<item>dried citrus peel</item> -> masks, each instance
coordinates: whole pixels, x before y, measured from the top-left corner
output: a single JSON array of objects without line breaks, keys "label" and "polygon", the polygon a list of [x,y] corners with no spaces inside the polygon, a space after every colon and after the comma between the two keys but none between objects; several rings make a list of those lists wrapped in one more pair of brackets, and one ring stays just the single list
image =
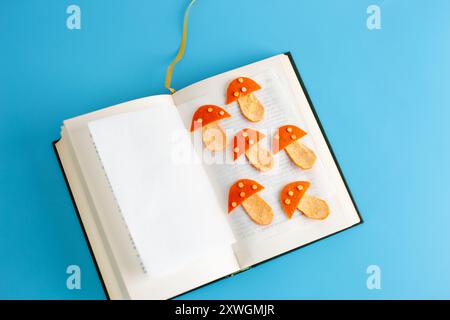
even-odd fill
[{"label": "dried citrus peel", "polygon": [[257,144],[245,150],[245,154],[249,162],[258,170],[264,172],[268,171],[273,168],[274,164],[274,158],[271,152],[258,144]]},{"label": "dried citrus peel", "polygon": [[296,181],[286,185],[281,191],[280,198],[283,209],[288,217],[288,218],[292,218],[297,208],[306,216],[313,219],[324,219],[329,216],[330,211],[329,207],[325,200],[306,194],[307,191],[310,186],[310,182],[306,181]]},{"label": "dried citrus peel", "polygon": [[191,124],[191,132],[196,130],[202,127],[202,139],[205,146],[208,150],[215,151],[219,151],[225,149],[227,145],[227,138],[225,132],[219,123],[222,120],[230,117],[230,114],[222,108],[218,106],[214,105],[204,105],[197,109],[193,116]]},{"label": "dried citrus peel", "polygon": [[252,122],[257,122],[261,121],[264,117],[265,110],[263,106],[254,94],[250,93],[250,94],[238,98],[238,103],[241,111],[245,118]]},{"label": "dried citrus peel", "polygon": [[251,164],[257,169],[261,171],[265,171],[269,170],[273,167],[274,163],[274,159],[271,152],[260,145],[259,141],[265,137],[265,135],[255,130],[247,128],[238,132],[235,136],[233,140],[233,159],[235,160],[244,153]]},{"label": "dried citrus peel", "polygon": [[221,151],[225,149],[227,145],[227,139],[226,134],[224,130],[217,121],[202,127],[202,139],[205,146],[208,150],[213,151]]},{"label": "dried citrus peel", "polygon": [[272,209],[266,201],[257,194],[260,191],[265,188],[260,184],[254,180],[246,179],[242,179],[237,181],[230,187],[228,201],[228,212],[231,213],[236,208],[241,205],[250,218],[256,223],[262,225],[269,225],[273,220],[274,214]]},{"label": "dried citrus peel", "polygon": [[268,225],[272,223],[274,216],[273,210],[267,202],[257,194],[254,194],[246,200],[241,204],[248,215],[256,224],[263,225]]},{"label": "dried citrus peel", "polygon": [[231,81],[227,89],[226,104],[229,104],[237,100],[242,113],[249,121],[256,122],[261,121],[264,117],[264,107],[253,93],[255,91],[261,89],[261,86],[251,79],[246,77],[240,77]]},{"label": "dried citrus peel", "polygon": [[303,214],[309,218],[314,219],[322,220],[327,218],[330,213],[329,207],[326,201],[311,195],[305,194],[301,199],[297,207]]},{"label": "dried citrus peel", "polygon": [[306,170],[313,167],[317,158],[314,152],[304,144],[297,140],[292,143],[285,148],[285,150],[292,162],[302,169]]},{"label": "dried citrus peel", "polygon": [[303,169],[309,169],[313,167],[317,158],[315,154],[312,150],[302,143],[299,140],[306,135],[306,132],[299,128],[295,126],[291,125],[286,125],[279,128],[277,132],[274,136],[272,145],[273,147],[273,153],[277,153],[282,150],[286,150],[286,152],[291,160],[298,166]]}]

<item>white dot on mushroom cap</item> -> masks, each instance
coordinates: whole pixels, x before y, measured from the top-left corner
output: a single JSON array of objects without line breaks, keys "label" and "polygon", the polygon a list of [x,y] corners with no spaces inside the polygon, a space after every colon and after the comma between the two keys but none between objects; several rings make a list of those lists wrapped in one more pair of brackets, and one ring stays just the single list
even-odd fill
[{"label": "white dot on mushroom cap", "polygon": [[285,130],[290,133],[292,132],[292,128],[290,127],[289,127]]},{"label": "white dot on mushroom cap", "polygon": [[236,202],[232,202],[231,205],[232,207],[236,207],[237,205],[237,203]]},{"label": "white dot on mushroom cap", "polygon": [[222,110],[218,113],[222,116],[224,115],[224,111]]},{"label": "white dot on mushroom cap", "polygon": [[291,139],[294,140],[297,138],[295,134],[293,134],[292,136],[291,134]]},{"label": "white dot on mushroom cap", "polygon": [[237,148],[234,148],[234,152],[237,153],[239,152],[239,148],[235,147]]},{"label": "white dot on mushroom cap", "polygon": [[287,199],[283,202],[286,202],[284,203],[288,205],[292,202],[291,201],[290,199]]},{"label": "white dot on mushroom cap", "polygon": [[243,197],[241,198],[245,197],[245,192],[241,192],[239,195],[241,196],[239,197]]},{"label": "white dot on mushroom cap", "polygon": [[243,92],[247,92],[247,88],[246,87],[242,87],[241,90]]},{"label": "white dot on mushroom cap", "polygon": [[202,118],[198,118],[197,121],[198,123],[202,123],[203,119]]},{"label": "white dot on mushroom cap", "polygon": [[293,191],[289,191],[288,194],[289,196],[293,196],[294,194],[294,192]]},{"label": "white dot on mushroom cap", "polygon": [[298,185],[297,188],[299,190],[303,190],[303,186],[302,185]]},{"label": "white dot on mushroom cap", "polygon": [[252,187],[253,190],[255,190],[259,187],[255,184],[253,184]]},{"label": "white dot on mushroom cap", "polygon": [[245,82],[244,81],[244,79],[242,78],[238,78],[238,82],[241,83]]},{"label": "white dot on mushroom cap", "polygon": [[212,106],[211,108],[210,106],[207,110],[208,112],[212,112],[213,110]]},{"label": "white dot on mushroom cap", "polygon": [[243,188],[244,187],[244,183],[243,182],[239,182],[238,185],[239,188]]},{"label": "white dot on mushroom cap", "polygon": [[234,96],[237,97],[239,96],[239,92],[235,91],[237,92],[234,92]]}]

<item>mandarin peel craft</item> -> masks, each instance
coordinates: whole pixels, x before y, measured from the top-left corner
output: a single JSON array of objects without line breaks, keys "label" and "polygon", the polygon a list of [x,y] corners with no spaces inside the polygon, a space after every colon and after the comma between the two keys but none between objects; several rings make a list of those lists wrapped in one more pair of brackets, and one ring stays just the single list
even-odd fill
[{"label": "mandarin peel craft", "polygon": [[229,214],[236,208],[241,205],[252,221],[260,225],[268,225],[273,221],[274,215],[273,210],[267,202],[257,194],[257,193],[265,188],[256,181],[248,179],[242,179],[235,182],[229,189],[228,206],[228,212]]},{"label": "mandarin peel craft", "polygon": [[233,143],[233,159],[236,161],[238,157],[245,153],[248,160],[257,170],[264,172],[269,170],[273,168],[274,164],[274,159],[271,152],[260,145],[259,141],[265,137],[265,135],[253,129],[247,128],[240,131],[234,136]]},{"label": "mandarin peel craft", "polygon": [[307,217],[312,219],[323,220],[327,218],[330,212],[329,206],[325,200],[306,194],[306,192],[310,186],[310,182],[306,181],[296,181],[286,185],[282,190],[280,196],[280,201],[285,212],[289,219],[291,219],[297,209]]},{"label": "mandarin peel craft", "polygon": [[299,128],[295,126],[291,125],[286,125],[281,127],[280,127],[274,136],[272,145],[273,149],[273,153],[275,154],[282,150],[285,150],[292,162],[302,169],[306,170],[312,168],[317,158],[315,154],[312,150],[302,143],[299,140],[307,134],[306,132]]},{"label": "mandarin peel craft", "polygon": [[192,132],[202,127],[202,139],[205,146],[208,150],[213,151],[220,151],[225,149],[227,145],[227,138],[224,129],[220,126],[219,122],[222,120],[230,117],[230,114],[222,108],[218,106],[214,105],[205,105],[198,108],[193,117],[190,131]]},{"label": "mandarin peel craft", "polygon": [[261,86],[251,79],[246,77],[239,77],[230,82],[227,89],[226,98],[226,103],[227,105],[237,100],[239,106],[242,113],[249,121],[256,122],[261,121],[264,117],[264,107],[253,93],[255,91],[261,89]]}]

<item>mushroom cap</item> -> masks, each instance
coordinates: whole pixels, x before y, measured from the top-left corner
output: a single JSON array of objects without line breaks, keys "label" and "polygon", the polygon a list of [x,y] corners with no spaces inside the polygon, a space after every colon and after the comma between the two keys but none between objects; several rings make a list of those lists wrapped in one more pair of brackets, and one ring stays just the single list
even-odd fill
[{"label": "mushroom cap", "polygon": [[306,135],[307,133],[298,127],[293,125],[284,125],[286,126],[281,126],[275,134],[273,140],[272,147],[274,155],[275,154],[282,150],[287,146],[295,141],[300,139]]},{"label": "mushroom cap", "polygon": [[247,77],[238,77],[230,82],[227,89],[226,100],[226,104],[229,104],[235,101],[240,97],[251,93],[257,90],[261,89],[261,86],[253,80]]},{"label": "mushroom cap", "polygon": [[191,132],[196,130],[199,128],[209,124],[216,121],[231,117],[229,113],[222,108],[216,105],[203,105],[197,109],[193,116],[191,124]]},{"label": "mushroom cap", "polygon": [[296,181],[286,185],[282,190],[280,196],[281,203],[284,210],[289,218],[290,219],[293,215],[301,199],[307,190],[310,186],[310,182],[306,181]]},{"label": "mushroom cap", "polygon": [[242,202],[249,198],[251,196],[265,188],[262,185],[255,181],[250,179],[240,179],[233,184],[229,189],[228,204],[228,214],[237,207],[242,204]]},{"label": "mushroom cap", "polygon": [[250,146],[257,144],[257,143],[266,136],[264,134],[256,130],[249,128],[245,128],[238,132],[234,137],[232,146],[233,148],[233,159],[236,160],[240,156],[246,151],[247,151]]}]

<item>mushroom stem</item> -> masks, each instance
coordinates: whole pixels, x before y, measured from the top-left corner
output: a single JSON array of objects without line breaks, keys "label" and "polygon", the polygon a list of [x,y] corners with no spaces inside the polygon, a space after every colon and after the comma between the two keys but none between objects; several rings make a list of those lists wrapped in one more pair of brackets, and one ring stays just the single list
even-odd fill
[{"label": "mushroom stem", "polygon": [[238,98],[238,103],[240,107],[242,113],[248,120],[253,122],[257,122],[263,119],[264,115],[264,108],[263,106],[253,93],[249,93]]},{"label": "mushroom stem", "polygon": [[217,121],[216,121],[202,127],[202,139],[204,143],[206,148],[211,151],[220,151],[225,149],[227,145],[226,133]]},{"label": "mushroom stem", "polygon": [[302,143],[297,140],[285,147],[286,152],[291,159],[296,165],[305,170],[313,167],[317,157],[314,152]]},{"label": "mushroom stem", "polygon": [[258,170],[264,172],[270,170],[274,165],[274,159],[272,153],[266,149],[262,147],[258,144],[251,146],[246,150],[245,154],[250,163]]},{"label": "mushroom stem", "polygon": [[304,214],[308,217],[314,219],[322,220],[328,217],[330,210],[327,202],[317,197],[306,194],[304,194],[299,203],[296,207]]},{"label": "mushroom stem", "polygon": [[252,220],[256,223],[260,225],[268,225],[273,221],[274,215],[273,211],[269,204],[262,198],[258,194],[254,194],[241,203],[244,209]]}]

